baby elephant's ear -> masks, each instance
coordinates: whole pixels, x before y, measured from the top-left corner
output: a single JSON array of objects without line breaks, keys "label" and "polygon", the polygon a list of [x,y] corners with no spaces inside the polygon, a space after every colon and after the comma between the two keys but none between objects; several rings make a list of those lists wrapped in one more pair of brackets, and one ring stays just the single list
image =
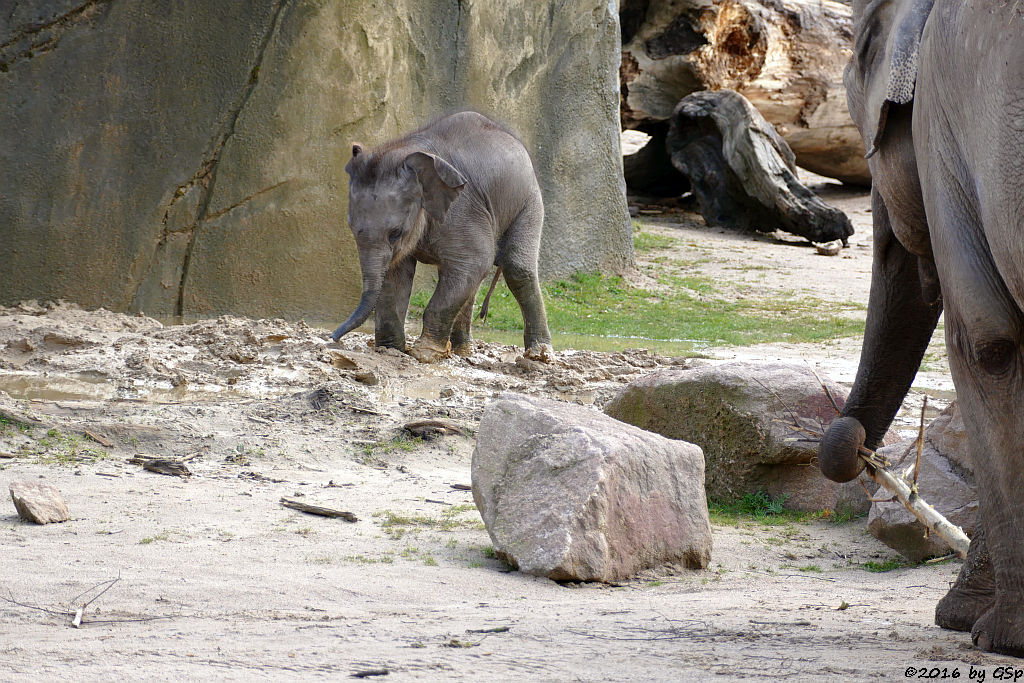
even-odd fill
[{"label": "baby elephant's ear", "polygon": [[415,172],[423,191],[423,206],[431,217],[438,221],[443,221],[450,205],[456,198],[467,182],[464,176],[450,164],[437,156],[422,152],[413,152],[406,157],[405,165]]},{"label": "baby elephant's ear", "polygon": [[346,165],[345,170],[350,176],[352,175],[358,162],[357,159],[364,151],[363,147],[358,143],[353,143],[352,148],[352,157]]}]

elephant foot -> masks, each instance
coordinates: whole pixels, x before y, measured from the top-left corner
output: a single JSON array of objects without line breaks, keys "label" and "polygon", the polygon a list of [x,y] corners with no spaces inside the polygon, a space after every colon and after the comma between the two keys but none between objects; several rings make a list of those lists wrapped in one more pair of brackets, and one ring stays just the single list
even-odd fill
[{"label": "elephant foot", "polygon": [[463,342],[453,346],[452,351],[453,354],[461,357],[471,357],[475,352],[475,343],[470,339],[469,341]]},{"label": "elephant foot", "polygon": [[443,343],[429,338],[425,336],[421,336],[408,350],[408,353],[422,363],[433,363],[451,356],[451,344],[446,339]]},{"label": "elephant foot", "polygon": [[1019,603],[1015,605],[1001,605],[998,601],[978,619],[971,632],[973,642],[979,649],[1019,657],[1024,657],[1024,605]]},{"label": "elephant foot", "polygon": [[994,586],[989,591],[970,589],[964,589],[954,586],[938,603],[935,613],[935,623],[942,628],[955,631],[970,632],[983,614],[991,608],[994,601]]},{"label": "elephant foot", "polygon": [[970,545],[967,557],[954,584],[937,605],[935,613],[935,623],[942,628],[959,631],[970,632],[978,620],[994,603],[996,587],[990,556],[987,547],[984,530],[979,524]]},{"label": "elephant foot", "polygon": [[554,362],[555,356],[552,345],[545,343],[537,343],[535,342],[526,349],[524,356],[529,359],[546,363]]}]

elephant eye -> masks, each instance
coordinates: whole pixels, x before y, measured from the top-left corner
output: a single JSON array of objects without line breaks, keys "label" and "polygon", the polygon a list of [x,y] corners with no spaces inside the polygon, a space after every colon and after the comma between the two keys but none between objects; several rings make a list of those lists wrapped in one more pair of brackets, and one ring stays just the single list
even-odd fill
[{"label": "elephant eye", "polygon": [[402,233],[401,228],[393,228],[388,234],[387,238],[389,243],[393,244],[398,241]]}]

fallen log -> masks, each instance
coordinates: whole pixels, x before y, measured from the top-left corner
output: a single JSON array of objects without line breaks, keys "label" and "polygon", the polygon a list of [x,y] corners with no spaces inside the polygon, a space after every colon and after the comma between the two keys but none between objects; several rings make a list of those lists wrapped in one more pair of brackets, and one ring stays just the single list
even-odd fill
[{"label": "fallen log", "polygon": [[847,111],[843,72],[852,52],[852,17],[849,5],[830,0],[620,0],[620,14],[623,42],[620,72],[620,102],[623,127],[650,133],[652,125],[668,120],[677,102],[691,93],[703,90],[733,89],[746,97],[777,130],[795,152],[798,166],[849,183],[865,185],[871,183],[861,139]]},{"label": "fallen log", "polygon": [[359,521],[357,516],[350,512],[307,503],[290,498],[282,497],[279,501],[283,506],[300,511],[305,513],[332,518],[340,518],[349,522],[355,522]]},{"label": "fallen log", "polygon": [[688,178],[707,224],[761,232],[783,230],[819,244],[840,239],[844,244],[853,231],[852,225],[844,213],[824,203],[798,180],[792,151],[775,130],[743,96],[731,90],[693,93],[679,102],[673,113],[665,143],[673,166]]}]

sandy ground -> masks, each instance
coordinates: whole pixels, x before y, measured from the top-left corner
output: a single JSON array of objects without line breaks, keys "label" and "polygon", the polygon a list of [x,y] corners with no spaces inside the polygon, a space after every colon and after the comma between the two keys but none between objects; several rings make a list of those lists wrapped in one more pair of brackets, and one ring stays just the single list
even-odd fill
[{"label": "sandy ground", "polygon": [[[424,367],[400,352],[375,352],[361,333],[328,345],[325,331],[294,322],[225,318],[167,327],[149,318],[27,302],[0,315],[0,409],[40,423],[32,429],[0,424],[0,488],[17,479],[43,480],[60,488],[73,520],[43,527],[21,522],[10,504],[0,510],[0,680],[335,678],[386,673],[388,680],[704,680],[709,674],[758,680],[882,679],[971,673],[1024,662],[975,651],[967,635],[942,631],[932,624],[933,608],[960,567],[956,561],[871,574],[863,565],[895,554],[866,533],[866,522],[715,525],[712,565],[703,572],[661,567],[620,585],[563,585],[511,571],[495,558],[469,491],[473,435],[487,397],[507,390],[600,405],[634,377],[690,362],[635,350],[609,354],[561,350],[551,366],[523,360],[515,347],[479,343],[475,356]],[[840,257],[824,257],[781,236],[752,236],[707,229],[692,215],[645,215],[654,227],[684,237],[686,257],[745,296],[771,290],[836,302],[865,302],[871,257],[865,196],[836,188],[821,189],[857,223],[858,233]],[[782,345],[713,351],[716,358],[802,359],[844,383],[854,378],[859,339],[821,345]],[[923,391],[948,400],[950,384],[938,346],[907,407],[911,417]],[[138,455],[187,457],[192,476],[183,479],[149,472],[128,460]],[[420,442],[410,440],[402,425],[424,419],[445,420],[463,430]],[[353,512],[357,522],[312,516],[281,506],[283,496]],[[82,627],[72,629],[70,613],[87,601]]]}]

